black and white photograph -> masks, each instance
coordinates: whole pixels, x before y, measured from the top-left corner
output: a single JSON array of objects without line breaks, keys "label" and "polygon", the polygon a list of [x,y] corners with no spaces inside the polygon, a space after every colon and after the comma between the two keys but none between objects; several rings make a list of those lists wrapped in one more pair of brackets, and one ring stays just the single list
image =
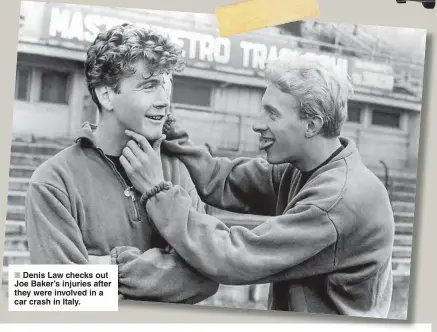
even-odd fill
[{"label": "black and white photograph", "polygon": [[376,26],[313,20],[298,21],[221,38],[214,14],[22,1],[18,42],[3,265],[2,292],[8,292],[8,267],[17,264],[118,264],[118,290],[120,301],[177,303],[226,308],[265,310],[407,320],[415,210],[426,35],[423,29]]}]

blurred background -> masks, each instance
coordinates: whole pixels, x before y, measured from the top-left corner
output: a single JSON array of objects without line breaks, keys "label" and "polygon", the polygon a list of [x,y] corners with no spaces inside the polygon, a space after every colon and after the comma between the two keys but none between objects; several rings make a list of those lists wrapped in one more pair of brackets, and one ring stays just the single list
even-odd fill
[{"label": "blurred background", "polygon": [[[26,2],[21,7],[13,117],[13,131],[3,265],[3,286],[7,285],[7,273],[9,264],[25,264],[29,262],[24,219],[24,204],[28,182],[35,168],[48,158],[70,144],[74,135],[83,121],[98,122],[98,112],[87,91],[83,69],[87,48],[99,32],[118,24],[129,22],[156,29],[169,34],[183,49],[187,67],[182,73],[175,75],[171,110],[197,143],[208,145],[213,155],[233,158],[237,156],[262,156],[258,150],[258,138],[251,129],[254,118],[261,108],[261,100],[265,87],[263,72],[265,61],[286,53],[302,52],[315,54],[330,60],[351,77],[355,92],[348,103],[348,120],[341,134],[354,140],[366,165],[383,181],[390,195],[396,222],[395,249],[393,253],[394,289],[390,318],[406,319],[410,273],[410,262],[413,231],[422,92],[426,36],[425,30],[330,23],[315,21],[300,21],[225,38],[220,38],[215,15],[36,2]],[[267,309],[268,285],[250,286],[221,286],[218,293],[199,305],[255,309]],[[265,219],[259,216],[244,216],[208,207],[208,213],[218,216],[229,225],[242,225],[251,229]]]}]

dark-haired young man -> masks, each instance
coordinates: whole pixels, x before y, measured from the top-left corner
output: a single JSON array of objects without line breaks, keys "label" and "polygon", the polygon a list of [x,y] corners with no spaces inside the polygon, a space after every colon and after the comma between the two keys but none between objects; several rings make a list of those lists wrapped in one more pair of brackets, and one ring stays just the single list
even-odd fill
[{"label": "dark-haired young man", "polygon": [[[94,262],[92,257],[112,257],[106,263],[119,264],[119,292],[127,297],[152,301],[197,303],[217,292],[218,284],[205,278],[186,264],[176,253],[164,250],[167,244],[153,229],[144,207],[140,202],[141,195],[134,189],[119,160],[122,151],[129,139],[125,134],[126,128],[140,133],[156,146],[160,144],[171,92],[170,76],[172,72],[181,70],[183,66],[181,51],[165,37],[152,31],[125,24],[99,34],[87,52],[86,66],[86,77],[89,91],[100,112],[100,119],[98,127],[86,123],[72,146],[62,151],[41,165],[34,173],[30,182],[26,205],[26,222],[31,262],[38,264],[86,264]],[[162,155],[162,174],[168,180],[179,184],[189,192],[195,209],[203,213],[204,209],[186,169],[176,158]]]}]

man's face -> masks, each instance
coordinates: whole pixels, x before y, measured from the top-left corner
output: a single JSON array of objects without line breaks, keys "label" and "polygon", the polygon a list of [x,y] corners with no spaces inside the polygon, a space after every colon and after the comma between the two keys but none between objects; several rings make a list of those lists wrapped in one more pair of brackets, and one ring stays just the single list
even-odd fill
[{"label": "man's face", "polygon": [[253,126],[253,130],[261,134],[259,145],[260,150],[265,150],[267,154],[267,159],[269,163],[276,164],[288,162],[292,163],[301,160],[303,153],[305,140],[305,133],[307,126],[306,121],[299,118],[300,105],[299,101],[290,94],[282,92],[274,84],[269,84],[262,99],[263,110],[257,121]]},{"label": "man's face", "polygon": [[119,93],[113,95],[112,101],[113,111],[116,118],[119,124],[122,129],[129,129],[142,135],[151,142],[157,139],[162,135],[162,129],[166,119],[166,114],[171,92],[171,85],[170,76],[166,74],[159,74],[151,76],[147,68],[147,64],[144,60],[140,60],[133,65],[136,71],[132,76],[122,79],[119,86]]}]

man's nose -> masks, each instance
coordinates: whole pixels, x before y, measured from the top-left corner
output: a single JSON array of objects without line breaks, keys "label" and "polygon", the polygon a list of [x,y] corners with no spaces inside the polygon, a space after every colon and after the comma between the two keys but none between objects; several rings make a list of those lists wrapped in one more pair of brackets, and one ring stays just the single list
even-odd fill
[{"label": "man's nose", "polygon": [[170,105],[169,96],[163,86],[162,86],[158,88],[156,102],[155,100],[154,107],[157,108],[166,108]]},{"label": "man's nose", "polygon": [[261,122],[255,122],[252,127],[253,131],[257,132],[258,133],[268,130],[268,126],[265,124]]}]

